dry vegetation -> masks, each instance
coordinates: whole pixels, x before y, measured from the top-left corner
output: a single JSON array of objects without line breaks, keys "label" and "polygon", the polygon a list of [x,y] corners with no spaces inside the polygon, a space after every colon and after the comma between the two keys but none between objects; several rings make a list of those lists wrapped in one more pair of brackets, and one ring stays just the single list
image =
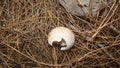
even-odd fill
[{"label": "dry vegetation", "polygon": [[[57,0],[0,0],[0,68],[89,68],[87,67],[92,68],[96,67],[101,68],[119,68],[120,66],[120,7],[118,2],[116,3],[117,0],[110,0],[110,2],[109,3],[105,5],[105,10],[100,10],[99,9],[98,14],[95,18],[91,16],[84,19],[76,16],[74,16],[69,13],[61,6]],[[64,26],[70,29],[74,32],[76,39],[74,47],[70,50],[66,51],[60,51],[57,49],[49,46],[47,42],[47,36],[51,29],[58,26]]]}]

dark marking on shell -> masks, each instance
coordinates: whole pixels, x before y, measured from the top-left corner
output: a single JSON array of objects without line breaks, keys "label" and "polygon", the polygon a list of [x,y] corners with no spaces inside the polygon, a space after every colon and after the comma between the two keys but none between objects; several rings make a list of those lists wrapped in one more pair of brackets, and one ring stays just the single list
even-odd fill
[{"label": "dark marking on shell", "polygon": [[53,41],[52,45],[59,48],[60,50],[62,46],[63,47],[66,47],[67,46],[65,41],[62,37],[62,39],[59,43],[58,41]]}]

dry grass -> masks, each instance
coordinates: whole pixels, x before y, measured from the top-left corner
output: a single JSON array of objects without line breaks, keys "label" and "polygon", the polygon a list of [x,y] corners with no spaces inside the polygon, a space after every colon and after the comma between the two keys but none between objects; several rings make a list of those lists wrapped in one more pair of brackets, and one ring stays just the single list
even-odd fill
[{"label": "dry grass", "polygon": [[[0,68],[89,68],[87,67],[92,68],[96,67],[101,68],[119,68],[120,66],[120,9],[120,5],[114,1],[117,1],[115,0],[110,0],[110,2],[109,3],[105,5],[105,10],[102,16],[99,9],[98,14],[95,18],[93,17],[88,17],[84,19],[80,18],[76,16],[73,16],[69,13],[59,4],[57,0],[0,0]],[[70,50],[66,51],[60,51],[55,48],[49,46],[47,42],[47,36],[51,29],[58,26],[64,26],[71,29],[74,32],[76,39],[74,47]]]}]

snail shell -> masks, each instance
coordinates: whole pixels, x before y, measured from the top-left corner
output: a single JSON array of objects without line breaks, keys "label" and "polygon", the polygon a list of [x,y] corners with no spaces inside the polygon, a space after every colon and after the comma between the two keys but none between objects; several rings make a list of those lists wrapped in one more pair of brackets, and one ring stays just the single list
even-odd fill
[{"label": "snail shell", "polygon": [[53,46],[53,42],[57,42],[61,44],[58,46],[60,46],[60,50],[66,50],[70,49],[73,45],[75,41],[75,38],[73,33],[70,29],[63,27],[57,27],[55,28],[49,33],[48,38],[48,43],[52,46]]}]

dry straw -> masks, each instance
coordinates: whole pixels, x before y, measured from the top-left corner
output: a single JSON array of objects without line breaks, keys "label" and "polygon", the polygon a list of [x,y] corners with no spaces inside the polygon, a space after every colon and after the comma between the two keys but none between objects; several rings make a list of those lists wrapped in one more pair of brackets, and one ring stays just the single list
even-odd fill
[{"label": "dry straw", "polygon": [[[120,10],[120,6],[118,0],[109,0],[109,1],[105,6],[105,7],[98,11],[96,17],[90,17],[82,18],[75,16],[71,15],[66,9],[59,4],[58,0],[0,0],[0,68],[79,68],[81,67],[86,68],[91,67],[111,68],[115,68],[120,67]],[[54,28],[59,26],[63,26],[66,27],[70,29],[74,32],[75,36],[75,42],[74,47],[73,47],[69,50],[65,51],[61,51],[56,48],[50,47],[47,41],[47,37],[49,32]]]}]

